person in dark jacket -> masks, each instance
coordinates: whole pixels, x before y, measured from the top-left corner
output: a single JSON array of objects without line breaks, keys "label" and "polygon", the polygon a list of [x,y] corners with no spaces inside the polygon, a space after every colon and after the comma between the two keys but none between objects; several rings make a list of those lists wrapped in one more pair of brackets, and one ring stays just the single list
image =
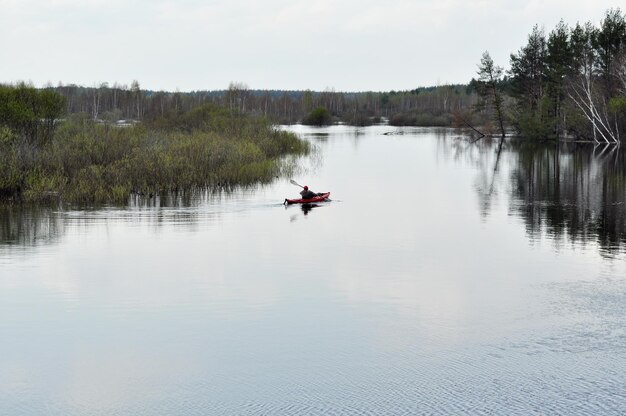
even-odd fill
[{"label": "person in dark jacket", "polygon": [[304,186],[302,191],[300,193],[302,199],[308,199],[313,198],[318,196],[318,194],[313,192],[310,190],[309,190],[308,186]]}]

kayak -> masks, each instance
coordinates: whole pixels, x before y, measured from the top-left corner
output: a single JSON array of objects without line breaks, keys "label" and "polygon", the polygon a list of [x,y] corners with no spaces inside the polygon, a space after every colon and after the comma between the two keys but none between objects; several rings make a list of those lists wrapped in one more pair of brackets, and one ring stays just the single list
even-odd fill
[{"label": "kayak", "polygon": [[304,199],[285,199],[284,204],[304,204],[320,202],[325,201],[330,196],[330,192],[325,192],[327,193],[322,193],[322,194],[312,198]]},{"label": "kayak", "polygon": [[325,192],[327,193],[323,193],[320,195],[312,198],[306,199],[285,199],[284,203],[285,205],[290,204],[303,204],[320,202],[324,201],[329,198],[330,192]]}]

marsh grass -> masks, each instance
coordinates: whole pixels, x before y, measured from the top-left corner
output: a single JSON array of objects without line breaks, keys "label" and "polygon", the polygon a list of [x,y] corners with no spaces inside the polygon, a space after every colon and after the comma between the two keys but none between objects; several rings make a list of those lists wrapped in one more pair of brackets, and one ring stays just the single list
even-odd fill
[{"label": "marsh grass", "polygon": [[142,125],[122,128],[95,123],[84,116],[75,115],[59,125],[51,141],[40,147],[30,145],[9,131],[0,131],[0,199],[39,202],[53,200],[89,203],[125,203],[131,194],[153,194],[203,188],[221,185],[247,185],[258,182],[266,182],[278,175],[283,167],[282,156],[308,153],[309,145],[293,134],[279,130],[263,119],[234,115],[219,107],[205,106],[186,114],[151,121]]}]

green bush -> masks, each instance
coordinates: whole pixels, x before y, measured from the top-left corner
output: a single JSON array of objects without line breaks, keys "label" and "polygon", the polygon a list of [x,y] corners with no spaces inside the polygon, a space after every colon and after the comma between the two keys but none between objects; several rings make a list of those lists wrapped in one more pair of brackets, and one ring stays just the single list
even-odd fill
[{"label": "green bush", "polygon": [[40,90],[22,83],[15,86],[0,85],[0,126],[7,128],[20,138],[33,143],[39,143],[49,140],[52,136],[57,119],[61,117],[65,108],[65,100],[59,93],[46,89]]},{"label": "green bush", "polygon": [[303,120],[303,124],[308,125],[318,126],[322,126],[331,124],[332,117],[329,111],[324,107],[317,107],[309,113],[309,115]]}]

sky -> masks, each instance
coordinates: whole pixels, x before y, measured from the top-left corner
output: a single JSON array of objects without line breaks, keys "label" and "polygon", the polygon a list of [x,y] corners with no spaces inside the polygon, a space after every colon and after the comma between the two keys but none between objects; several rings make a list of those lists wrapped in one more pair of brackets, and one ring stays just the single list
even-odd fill
[{"label": "sky", "polygon": [[469,82],[475,75],[482,52],[489,51],[496,64],[508,68],[509,56],[523,46],[534,25],[544,26],[548,33],[561,19],[571,25],[588,21],[598,24],[608,8],[626,9],[626,0],[329,0],[0,0],[0,83],[24,81],[40,86],[59,83],[91,86],[103,83],[126,85],[137,79],[143,89],[181,91],[226,89],[231,82],[242,83],[253,89],[364,91],[408,90],[416,87]]}]

